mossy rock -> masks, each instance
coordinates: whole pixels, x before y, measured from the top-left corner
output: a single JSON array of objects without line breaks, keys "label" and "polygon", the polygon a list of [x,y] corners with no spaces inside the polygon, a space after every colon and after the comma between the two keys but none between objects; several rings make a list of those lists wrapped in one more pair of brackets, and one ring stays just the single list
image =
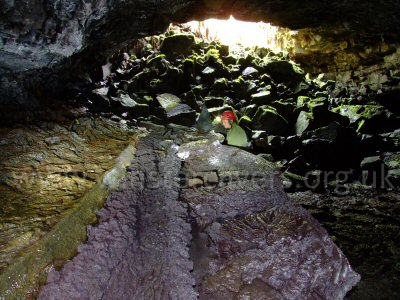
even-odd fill
[{"label": "mossy rock", "polygon": [[232,81],[232,88],[237,98],[241,99],[245,99],[250,98],[250,95],[256,93],[258,88],[257,84],[253,81],[249,80],[244,80],[242,76],[241,76],[236,79]]},{"label": "mossy rock", "polygon": [[150,105],[154,104],[154,98],[152,96],[146,95],[139,95],[135,93],[133,93],[129,95],[131,98],[139,104],[143,104]]},{"label": "mossy rock", "polygon": [[386,153],[383,159],[384,163],[386,164],[389,169],[400,169],[400,152],[396,152],[398,153]]},{"label": "mossy rock", "polygon": [[150,68],[155,69],[157,70],[159,74],[165,72],[168,68],[170,64],[166,59],[166,55],[162,54],[161,54],[154,57],[147,61],[146,67]]},{"label": "mossy rock", "polygon": [[185,70],[194,68],[195,64],[195,60],[191,58],[186,58],[188,59],[185,59],[182,66],[184,69]]},{"label": "mossy rock", "polygon": [[164,109],[167,113],[170,109],[171,110],[180,104],[181,104],[181,99],[173,94],[166,93],[158,96],[157,97],[157,101],[159,102],[160,106],[164,108]]},{"label": "mossy rock", "polygon": [[265,67],[266,72],[272,77],[274,81],[279,82],[289,83],[293,86],[295,86],[301,82],[305,77],[304,72],[300,68],[293,64],[288,61],[273,61],[268,63]]},{"label": "mossy rock", "polygon": [[251,95],[251,104],[254,104],[259,105],[259,106],[268,104],[274,100],[274,95],[271,90],[264,90],[257,93]]},{"label": "mossy rock", "polygon": [[163,87],[161,91],[158,92],[171,92],[179,94],[184,92],[190,89],[189,82],[186,80],[184,72],[181,69],[177,68],[170,68],[161,78],[163,82]]},{"label": "mossy rock", "polygon": [[361,119],[369,119],[374,117],[374,116],[382,114],[382,112],[386,109],[382,106],[374,105],[342,105],[339,107],[334,109],[333,111],[339,113],[344,116],[348,117],[351,123],[355,123],[359,121]]},{"label": "mossy rock", "polygon": [[301,81],[301,82],[297,84],[294,88],[292,86],[294,96],[298,97],[299,96],[308,96],[313,90],[313,86],[307,82]]},{"label": "mossy rock", "polygon": [[398,128],[398,121],[394,115],[388,110],[385,107],[377,105],[343,105],[333,110],[333,111],[349,118],[350,122],[356,126],[358,132],[363,133],[375,134],[379,133],[388,132]]},{"label": "mossy rock", "polygon": [[208,66],[204,68],[202,72],[203,75],[208,76],[215,74],[216,71],[215,68]]},{"label": "mossy rock", "polygon": [[247,106],[242,108],[240,111],[243,116],[246,116],[250,118],[253,118],[257,111],[258,108],[259,107],[254,104]]},{"label": "mossy rock", "polygon": [[229,65],[236,65],[237,61],[237,60],[238,59],[233,56],[229,55],[227,56],[221,58],[221,59],[224,64],[228,66]]},{"label": "mossy rock", "polygon": [[242,116],[244,117],[241,117],[238,124],[239,124],[239,126],[248,130],[251,130],[252,126],[252,120],[251,118],[247,116]]},{"label": "mossy rock", "polygon": [[225,101],[223,97],[206,97],[204,100],[205,105],[209,108],[215,107],[219,107],[223,106]]},{"label": "mossy rock", "polygon": [[126,90],[130,95],[130,93],[134,93],[148,89],[148,84],[152,79],[157,77],[156,73],[150,69],[146,68],[141,72],[137,73],[132,79],[128,81],[128,85]]},{"label": "mossy rock", "polygon": [[286,191],[293,191],[297,190],[301,191],[306,189],[307,182],[307,178],[303,176],[290,172],[287,171],[282,174],[282,180],[284,184],[284,187]]},{"label": "mossy rock", "polygon": [[328,99],[324,97],[318,97],[320,98],[315,98],[308,101],[307,104],[308,107],[311,112],[313,112],[314,108],[318,109],[322,107],[327,109],[329,106]]},{"label": "mossy rock", "polygon": [[256,68],[252,67],[248,67],[246,68],[242,71],[242,75],[245,77],[254,78],[259,76],[259,72]]},{"label": "mossy rock", "polygon": [[185,93],[183,100],[183,102],[187,104],[193,109],[199,112],[201,104],[200,106],[201,99],[199,96],[195,95],[195,94],[192,90],[187,93]]},{"label": "mossy rock", "polygon": [[224,78],[220,78],[216,80],[211,88],[210,94],[214,96],[224,96],[229,88],[229,83],[228,79]]},{"label": "mossy rock", "polygon": [[126,94],[122,94],[117,97],[111,97],[112,101],[110,102],[111,104],[111,109],[114,113],[119,114],[128,113],[130,117],[143,116],[148,116],[150,112],[149,106],[147,104],[143,104],[139,103]]},{"label": "mossy rock", "polygon": [[311,130],[312,126],[312,123],[313,119],[311,114],[304,111],[301,111],[299,115],[295,124],[295,132],[297,135],[301,135],[302,134],[306,131]]},{"label": "mossy rock", "polygon": [[254,130],[262,130],[271,135],[286,136],[291,132],[288,121],[278,113],[276,109],[268,105],[264,105],[259,107],[252,121]]},{"label": "mossy rock", "polygon": [[206,54],[206,63],[210,65],[222,64],[223,63],[221,59],[220,58],[220,53],[218,49],[217,49],[211,48],[213,49],[208,50]]},{"label": "mossy rock", "polygon": [[276,100],[269,104],[271,106],[275,108],[279,114],[283,116],[289,123],[293,123],[295,120],[297,116],[297,113],[295,112],[296,108],[294,104],[290,102],[282,100]]},{"label": "mossy rock", "polygon": [[143,97],[143,98],[145,102],[146,103],[141,103],[143,104],[147,104],[154,103],[154,98],[152,96],[146,95],[144,96]]},{"label": "mossy rock", "polygon": [[177,34],[166,37],[163,41],[160,47],[160,51],[166,55],[169,59],[173,59],[180,55],[186,56],[190,54],[192,49],[196,44],[194,35],[190,34],[186,34],[180,33],[182,34]]}]

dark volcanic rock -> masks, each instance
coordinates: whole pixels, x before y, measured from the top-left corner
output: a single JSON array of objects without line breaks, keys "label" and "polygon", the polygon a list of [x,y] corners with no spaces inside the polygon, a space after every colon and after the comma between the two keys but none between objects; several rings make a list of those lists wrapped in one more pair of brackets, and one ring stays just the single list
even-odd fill
[{"label": "dark volcanic rock", "polygon": [[382,106],[376,105],[343,105],[334,110],[344,116],[348,117],[351,123],[353,123],[358,127],[358,131],[361,133],[375,134],[379,133],[386,132],[397,129],[398,125],[398,119],[389,111]]},{"label": "dark volcanic rock", "polygon": [[265,90],[252,95],[251,96],[251,103],[254,104],[259,105],[259,106],[268,104],[274,100],[274,96],[272,92],[269,90]]},{"label": "dark volcanic rock", "polygon": [[[0,103],[7,104],[7,109],[17,103],[29,108],[32,104],[36,104],[30,92],[41,86],[48,93],[62,94],[65,79],[86,78],[87,73],[97,77],[102,75],[100,64],[107,64],[107,58],[114,52],[124,47],[137,38],[163,31],[171,22],[207,19],[207,17],[227,17],[232,14],[239,19],[258,21],[262,20],[293,29],[305,28],[307,33],[313,29],[321,39],[321,33],[315,28],[320,28],[331,39],[331,32],[368,32],[377,39],[381,39],[383,35],[398,41],[397,33],[400,28],[399,18],[386,17],[396,15],[400,8],[398,2],[378,0],[362,2],[353,0],[334,2],[308,1],[299,6],[295,0],[277,1],[197,1],[182,0],[140,1],[116,1],[111,5],[106,1],[78,1],[74,0],[58,1],[3,1],[0,16],[0,74],[9,79],[1,84]],[[337,33],[337,44],[343,40],[342,35]],[[308,45],[313,40],[305,39]]]},{"label": "dark volcanic rock", "polygon": [[[291,199],[305,207],[312,208],[311,213],[328,231],[332,237],[337,237],[337,242],[341,249],[352,262],[352,267],[362,274],[361,282],[345,297],[350,300],[371,299],[396,299],[400,298],[399,285],[399,271],[396,265],[398,261],[399,251],[396,246],[400,230],[400,208],[398,204],[400,200],[400,193],[396,190],[387,192],[373,189],[366,189],[356,184],[345,187],[347,193],[313,193],[309,191],[300,193],[294,193],[289,195]],[[381,267],[383,258],[385,267]],[[392,221],[388,222],[389,215]]]},{"label": "dark volcanic rock", "polygon": [[190,54],[192,48],[194,47],[195,43],[195,39],[193,35],[191,34],[178,34],[170,36],[169,36],[165,38],[160,47],[160,51],[165,54],[166,54],[168,58],[173,58],[180,55],[186,55]]},{"label": "dark volcanic rock", "polygon": [[252,120],[254,130],[262,130],[267,132],[268,134],[284,136],[290,134],[291,130],[288,121],[279,114],[276,109],[268,105],[264,105],[259,107],[255,115]]},{"label": "dark volcanic rock", "polygon": [[[261,158],[253,155],[234,147],[223,146],[217,143],[212,144],[205,141],[185,144],[181,146],[178,155],[182,157],[187,157],[182,171],[186,179],[195,178],[202,178],[205,183],[209,182],[207,177],[216,175],[218,180],[216,189],[214,184],[208,185],[201,189],[194,191],[190,189],[183,189],[182,194],[184,201],[188,202],[193,212],[192,213],[200,224],[209,224],[219,218],[231,217],[245,213],[258,212],[276,205],[285,204],[286,199],[280,190],[275,188],[279,184],[279,180],[274,172],[272,165],[266,162]],[[239,192],[240,197],[232,197]],[[269,196],[265,198],[265,191]],[[256,170],[253,166],[257,166]]]},{"label": "dark volcanic rock", "polygon": [[195,124],[196,118],[196,113],[188,104],[181,103],[181,99],[174,95],[166,93],[158,96],[157,99],[159,103],[165,111],[165,115],[168,122],[182,125],[191,126]]},{"label": "dark volcanic rock", "polygon": [[268,74],[277,82],[283,82],[288,83],[295,86],[301,82],[304,78],[304,74],[302,70],[294,65],[287,61],[275,61],[267,64],[265,68]]},{"label": "dark volcanic rock", "polygon": [[[79,254],[59,272],[52,270],[47,283],[42,289],[39,299],[232,299],[247,297],[254,299],[311,299],[318,297],[324,299],[341,299],[359,281],[359,276],[351,270],[349,263],[321,226],[301,206],[293,204],[282,190],[278,174],[266,160],[234,147],[224,146],[216,141],[204,140],[202,136],[183,135],[184,144],[179,148],[171,141],[162,141],[161,136],[153,135],[143,139],[139,144],[136,160],[130,168],[130,175],[117,192],[108,199],[106,207],[99,212],[100,222],[97,227],[89,228],[89,241],[78,249]],[[192,220],[193,239],[189,253],[190,231],[189,220]]]},{"label": "dark volcanic rock", "polygon": [[357,135],[351,128],[342,126],[336,123],[331,123],[329,125],[312,131],[306,132],[302,135],[302,152],[307,161],[319,168],[331,170],[337,170],[342,171],[348,168],[357,168],[361,158],[359,142]]},{"label": "dark volcanic rock", "polygon": [[150,111],[149,106],[146,104],[141,104],[137,102],[128,95],[124,94],[122,94],[115,97],[110,97],[111,99],[110,103],[111,107],[111,111],[112,111],[118,114],[128,113],[130,117],[144,117],[149,115]]},{"label": "dark volcanic rock", "polygon": [[[186,219],[186,205],[177,201],[179,192],[178,185],[171,184],[180,170],[180,161],[175,154],[173,148],[165,149],[153,138],[146,138],[140,143],[135,163],[131,167],[130,175],[117,192],[110,196],[104,209],[99,212],[100,224],[88,230],[88,242],[78,249],[79,254],[59,272],[52,270],[49,276],[47,285],[43,287],[39,299],[196,299],[196,293],[193,288],[194,282],[190,272],[193,267],[189,257],[187,246],[190,242],[190,227]],[[165,154],[162,158],[157,155],[159,151]]]},{"label": "dark volcanic rock", "polygon": [[329,238],[325,230],[302,208],[291,203],[281,189],[277,173],[273,172],[272,165],[263,159],[235,148],[223,146],[217,143],[201,142],[183,144],[178,153],[185,161],[181,172],[187,182],[196,179],[203,183],[194,187],[189,184],[184,185],[181,195],[182,200],[189,204],[191,215],[196,222],[196,234],[191,251],[200,299],[234,299],[246,297],[253,299],[301,299],[312,299],[318,297],[325,299],[342,299],[350,288],[359,280],[359,276],[353,272],[340,250]]},{"label": "dark volcanic rock", "polygon": [[342,253],[332,241],[323,241],[327,234],[320,226],[316,220],[310,218],[307,213],[296,208],[291,209],[283,208],[273,208],[264,212],[236,218],[228,219],[221,223],[215,222],[206,230],[212,241],[211,253],[217,259],[212,259],[210,263],[211,274],[206,277],[200,288],[200,299],[233,299],[237,298],[260,299],[325,299],[341,299],[345,296],[346,290],[359,280],[359,276],[352,272]]}]

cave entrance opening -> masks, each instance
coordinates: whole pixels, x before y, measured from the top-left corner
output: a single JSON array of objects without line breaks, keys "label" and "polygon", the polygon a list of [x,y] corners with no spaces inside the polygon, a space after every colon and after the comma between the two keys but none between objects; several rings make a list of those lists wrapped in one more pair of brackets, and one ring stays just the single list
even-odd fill
[{"label": "cave entrance opening", "polygon": [[[134,42],[127,51],[131,56],[132,54],[140,58],[146,58],[147,50],[154,50],[158,51],[166,37],[178,34],[192,34],[195,38],[197,43],[214,45],[219,44],[228,47],[229,54],[240,57],[255,52],[259,55],[264,56],[278,54],[288,55],[295,45],[293,37],[298,32],[282,27],[274,26],[269,23],[261,22],[250,22],[237,20],[232,14],[228,19],[208,19],[201,21],[194,20],[186,23],[171,23],[167,29],[163,34],[145,37]],[[174,43],[171,47],[178,48],[180,44]]]},{"label": "cave entrance opening", "polygon": [[[284,47],[280,35],[284,32],[288,32],[288,30],[263,22],[248,22],[236,20],[232,15],[227,20],[215,19],[209,19],[202,21],[192,21],[181,25],[182,27],[187,29],[194,33],[200,38],[208,42],[217,41],[222,44],[230,46],[232,50],[239,50],[244,48],[261,47],[270,49],[277,52],[282,51]],[[170,26],[174,29],[174,24]]]}]

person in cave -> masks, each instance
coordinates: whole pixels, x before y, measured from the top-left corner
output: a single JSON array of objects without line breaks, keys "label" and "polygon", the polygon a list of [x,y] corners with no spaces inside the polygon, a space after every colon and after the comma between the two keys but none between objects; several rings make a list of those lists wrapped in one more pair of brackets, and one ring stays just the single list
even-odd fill
[{"label": "person in cave", "polygon": [[238,125],[236,121],[237,119],[233,111],[224,111],[221,116],[221,122],[224,127],[224,128],[228,130],[226,138],[227,144],[229,145],[241,147],[249,147],[249,142],[246,134],[244,130]]}]

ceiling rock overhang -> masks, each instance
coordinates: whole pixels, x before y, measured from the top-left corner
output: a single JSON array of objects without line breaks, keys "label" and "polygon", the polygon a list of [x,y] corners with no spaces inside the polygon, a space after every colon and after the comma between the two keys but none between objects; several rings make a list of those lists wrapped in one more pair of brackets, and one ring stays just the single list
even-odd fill
[{"label": "ceiling rock overhang", "polygon": [[134,39],[164,31],[170,22],[183,22],[195,19],[199,20],[212,17],[226,18],[232,14],[238,19],[252,21],[263,21],[296,30],[300,29],[317,30],[320,34],[329,33],[330,37],[343,38],[343,34],[351,34],[356,33],[370,37],[381,38],[396,44],[400,38],[398,34],[400,27],[400,2],[384,0],[365,1],[349,0],[330,1],[310,0],[300,2],[296,0],[273,0],[269,1],[241,0],[157,0],[35,0],[31,1],[15,0],[2,1],[0,17],[0,106],[10,109],[14,106],[35,106],[34,96],[28,87],[35,86],[36,93],[39,85],[47,93],[52,90],[57,94],[65,81],[71,76],[82,77],[96,65],[104,63],[105,58]]}]

